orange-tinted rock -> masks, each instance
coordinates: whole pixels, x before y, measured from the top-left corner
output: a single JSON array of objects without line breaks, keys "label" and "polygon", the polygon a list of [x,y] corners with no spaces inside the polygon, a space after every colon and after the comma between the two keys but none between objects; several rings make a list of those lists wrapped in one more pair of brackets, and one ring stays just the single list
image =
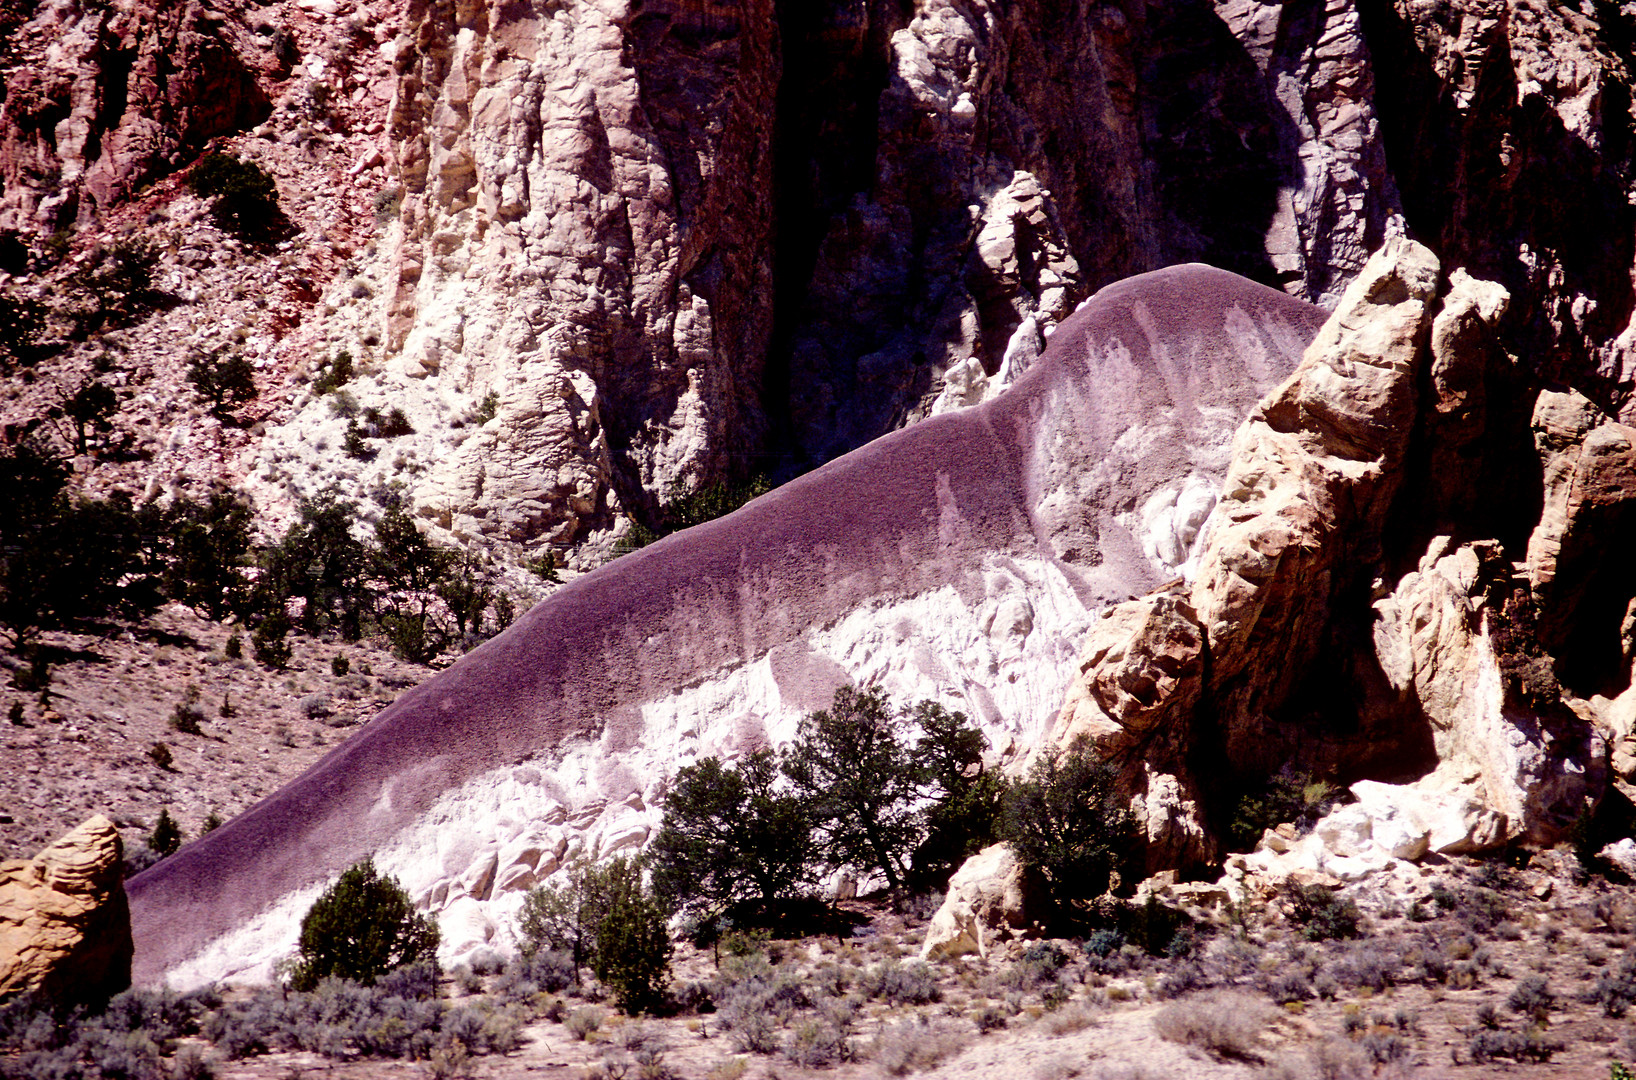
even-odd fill
[{"label": "orange-tinted rock", "polygon": [[121,841],[114,824],[99,814],[42,850],[33,859],[0,861],[0,995],[32,989],[60,1002],[103,1000],[130,985],[133,950],[129,914],[122,881]]}]

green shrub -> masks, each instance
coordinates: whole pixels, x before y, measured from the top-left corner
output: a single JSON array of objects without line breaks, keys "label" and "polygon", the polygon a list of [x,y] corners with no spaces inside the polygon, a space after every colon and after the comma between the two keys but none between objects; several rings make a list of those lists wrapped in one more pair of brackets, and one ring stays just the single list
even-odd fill
[{"label": "green shrub", "polygon": [[900,725],[920,730],[912,756],[919,767],[918,781],[923,794],[931,799],[921,812],[924,835],[913,852],[911,874],[916,888],[942,890],[953,871],[969,857],[998,839],[999,820],[1006,783],[999,772],[985,768],[983,756],[988,747],[986,737],[960,712],[950,712],[936,701],[926,700],[900,714]]},{"label": "green shrub", "polygon": [[258,662],[276,671],[286,668],[292,656],[292,647],[286,638],[292,625],[280,602],[265,617],[252,633],[251,639],[253,655]]},{"label": "green shrub", "polygon": [[883,692],[876,688],[855,689],[843,686],[836,691],[831,709],[810,714],[803,723],[797,740],[784,761],[784,771],[809,808],[818,834],[820,851],[832,865],[846,865],[882,873],[894,893],[904,884],[909,857],[923,830],[915,807],[920,797],[920,769],[897,731],[896,718]]},{"label": "green shrub", "polygon": [[149,848],[163,856],[167,856],[175,852],[180,846],[183,838],[181,830],[166,808],[162,808],[155,826],[146,841]]},{"label": "green shrub", "polygon": [[[657,519],[651,528],[633,519],[631,529],[616,543],[613,553],[616,557],[652,543],[666,535],[721,517],[736,510],[748,502],[771,490],[772,485],[765,477],[757,476],[741,483],[711,483],[690,491],[679,484],[672,485],[658,509]],[[485,399],[484,410],[490,403]]]},{"label": "green shrub", "polygon": [[935,975],[926,964],[919,962],[904,966],[890,959],[877,964],[866,972],[859,981],[859,987],[868,997],[894,1004],[918,1005],[931,1003],[941,1000],[942,992]]},{"label": "green shrub", "polygon": [[526,894],[519,916],[519,932],[522,938],[521,950],[526,958],[547,950],[568,954],[573,967],[574,981],[578,982],[580,968],[587,964],[595,951],[597,926],[606,909],[600,875],[595,867],[587,864],[577,864],[569,868],[565,881],[551,885],[536,886]]},{"label": "green shrub", "polygon": [[362,461],[371,461],[376,455],[376,451],[367,443],[362,429],[356,420],[349,420],[344,430],[342,446],[343,452],[351,459]]},{"label": "green shrub", "polygon": [[342,349],[313,382],[313,390],[315,394],[326,394],[339,389],[352,379],[354,372],[354,362],[350,351]]},{"label": "green shrub", "polygon": [[0,552],[0,619],[20,652],[25,653],[40,631],[77,620],[115,614],[134,616],[153,610],[162,600],[154,578],[142,520],[128,498],[90,499],[73,497],[68,489],[70,464],[28,435],[0,453]]},{"label": "green shrub", "polygon": [[209,153],[200,160],[189,175],[189,185],[199,197],[215,199],[213,214],[219,227],[244,239],[265,240],[276,234],[284,223],[277,201],[277,188],[273,177],[258,165],[226,154]]},{"label": "green shrub", "polygon": [[110,418],[117,412],[119,403],[117,395],[113,389],[99,380],[90,380],[80,385],[73,393],[64,396],[48,410],[47,417],[67,428],[66,440],[75,455],[85,455],[92,451],[111,428]]},{"label": "green shrub", "polygon": [[174,759],[171,749],[163,742],[154,742],[148,752],[149,759],[160,769],[166,771],[174,771],[173,766]]},{"label": "green shrub", "polygon": [[1357,937],[1361,914],[1355,902],[1337,895],[1333,889],[1322,885],[1305,886],[1291,882],[1286,895],[1292,905],[1294,920],[1300,927],[1303,937],[1310,941]]},{"label": "green shrub", "polygon": [[813,881],[813,842],[807,807],[799,796],[779,789],[779,764],[772,751],[762,750],[747,755],[736,769],[712,757],[679,770],[664,804],[664,818],[651,848],[655,888],[667,903],[692,911],[702,919],[747,902],[763,913],[778,901],[791,898]]},{"label": "green shrub", "polygon": [[379,428],[379,435],[383,438],[395,438],[415,433],[414,430],[403,410],[399,407],[393,406],[384,417],[377,421]]},{"label": "green shrub", "polygon": [[663,1002],[671,952],[665,909],[644,885],[641,863],[621,857],[614,860],[604,869],[607,907],[597,926],[597,946],[593,966],[598,979],[612,991],[620,1008],[628,1014],[654,1010]]},{"label": "green shrub", "polygon": [[1038,760],[1025,778],[1004,794],[1000,835],[1011,844],[1023,865],[1040,874],[1058,904],[1093,898],[1107,892],[1118,874],[1128,869],[1137,847],[1137,825],[1127,802],[1118,789],[1113,765],[1097,760],[1089,745],[1082,740],[1064,752]]},{"label": "green shrub", "polygon": [[380,619],[381,625],[392,651],[399,658],[409,663],[426,665],[441,652],[446,642],[434,631],[426,612],[407,612],[400,614],[387,614]]},{"label": "green shrub", "polygon": [[203,711],[195,704],[183,702],[177,705],[174,709],[169,721],[170,728],[179,733],[198,736],[203,734],[201,726],[204,719]]},{"label": "green shrub", "polygon": [[1636,1000],[1636,956],[1627,953],[1616,971],[1604,973],[1582,995],[1583,1001],[1600,1005],[1605,1016],[1611,1018],[1622,1018]]},{"label": "green shrub", "polygon": [[400,210],[402,201],[402,190],[394,184],[377,192],[373,199],[373,206],[376,224],[384,224],[397,216]]},{"label": "green shrub", "polygon": [[444,602],[455,621],[459,637],[464,640],[469,633],[479,633],[484,612],[494,600],[493,592],[484,579],[474,556],[468,554],[458,559],[446,561],[433,590]]},{"label": "green shrub", "polygon": [[1227,830],[1227,840],[1233,851],[1253,850],[1266,830],[1285,823],[1292,823],[1303,833],[1332,808],[1342,792],[1332,784],[1292,765],[1288,765],[1278,773],[1266,779],[1265,783],[1247,785],[1232,807]]},{"label": "green shrub", "polygon": [[263,601],[270,615],[286,600],[297,597],[304,599],[302,630],[313,637],[329,629],[338,631],[345,640],[356,641],[361,635],[364,616],[373,609],[377,595],[368,578],[372,563],[370,549],[352,533],[357,517],[357,506],[329,490],[302,503],[300,520],[293,524],[278,544],[264,554]]},{"label": "green shrub", "polygon": [[1556,1005],[1556,996],[1550,988],[1546,976],[1537,974],[1525,977],[1516,985],[1507,999],[1507,1007],[1522,1016],[1536,1022],[1544,1022]]},{"label": "green shrub", "polygon": [[201,399],[208,403],[210,414],[225,422],[234,422],[233,408],[256,398],[258,392],[254,382],[254,370],[250,362],[239,353],[228,354],[219,348],[213,353],[196,355],[189,363],[186,376]]},{"label": "green shrub", "polygon": [[1509,1058],[1516,1061],[1548,1062],[1552,1056],[1563,1048],[1563,1043],[1548,1039],[1539,1030],[1516,1031],[1502,1030],[1482,1030],[1472,1035],[1468,1043],[1468,1051],[1473,1061],[1480,1064],[1499,1058]]},{"label": "green shrub", "polygon": [[60,348],[47,342],[46,308],[37,301],[9,294],[0,294],[0,370],[9,371],[14,367],[31,368]]},{"label": "green shrub", "polygon": [[290,981],[293,988],[304,991],[314,989],[322,979],[334,976],[370,985],[395,968],[434,959],[439,937],[438,929],[427,917],[415,913],[409,897],[394,878],[379,876],[371,860],[367,859],[346,870],[335,883],[318,898],[301,922],[298,959]]},{"label": "green shrub", "polygon": [[82,340],[106,328],[126,325],[169,300],[165,293],[153,287],[153,272],[158,262],[159,252],[151,246],[137,242],[124,241],[107,248],[93,251],[94,261],[72,274],[67,281],[71,295],[76,292],[89,301],[91,306],[70,312],[75,324],[75,338]]}]

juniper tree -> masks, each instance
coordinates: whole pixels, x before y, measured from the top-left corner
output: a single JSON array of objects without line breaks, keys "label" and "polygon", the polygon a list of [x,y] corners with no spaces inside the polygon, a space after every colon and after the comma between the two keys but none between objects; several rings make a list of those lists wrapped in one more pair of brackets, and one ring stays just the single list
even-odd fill
[{"label": "juniper tree", "polygon": [[760,914],[812,882],[815,856],[809,807],[797,793],[782,789],[779,762],[774,752],[761,749],[731,767],[712,757],[680,770],[665,801],[662,826],[650,849],[655,889],[666,902],[702,916],[716,914],[747,903]]},{"label": "juniper tree", "polygon": [[921,797],[920,771],[895,728],[892,711],[882,690],[838,688],[831,709],[810,714],[801,725],[799,737],[784,761],[784,771],[813,814],[819,849],[831,863],[881,872],[894,892],[903,885],[909,856],[923,829],[914,808]]},{"label": "juniper tree", "polygon": [[229,423],[235,420],[233,410],[239,405],[254,399],[258,392],[254,382],[252,364],[242,355],[219,349],[211,353],[196,355],[189,363],[186,376],[198,395],[208,404],[210,414],[218,419]]},{"label": "juniper tree", "polygon": [[1137,828],[1129,803],[1119,792],[1115,766],[1098,759],[1090,746],[1082,739],[1068,749],[1040,757],[1023,780],[1013,784],[1004,796],[1000,832],[1023,864],[1042,876],[1055,899],[1062,903],[1097,897],[1109,889],[1116,875],[1127,869],[1136,848]]},{"label": "juniper tree", "polygon": [[435,923],[414,911],[411,900],[395,878],[380,875],[369,858],[344,871],[338,880],[318,898],[303,918],[300,929],[298,958],[291,979],[292,988],[305,991],[314,989],[322,979],[333,976],[373,985],[376,979],[399,966],[434,959],[440,936]]}]

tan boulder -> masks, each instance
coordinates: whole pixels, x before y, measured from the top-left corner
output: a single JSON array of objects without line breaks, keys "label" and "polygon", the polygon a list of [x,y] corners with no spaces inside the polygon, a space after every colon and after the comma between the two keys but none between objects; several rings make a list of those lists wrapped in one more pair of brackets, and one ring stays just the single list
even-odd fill
[{"label": "tan boulder", "polygon": [[1122,785],[1131,794],[1133,811],[1147,841],[1150,870],[1205,862],[1214,851],[1202,818],[1201,802],[1185,764],[1193,709],[1202,689],[1204,636],[1191,605],[1181,596],[1159,593],[1114,606],[1091,628],[1051,740],[1041,751],[1060,751],[1084,737],[1101,756],[1120,764]]},{"label": "tan boulder", "polygon": [[[1250,716],[1278,704],[1287,693],[1289,681],[1316,649],[1330,613],[1331,593],[1351,553],[1365,548],[1379,532],[1414,424],[1417,370],[1436,295],[1438,264],[1430,250],[1401,237],[1390,239],[1359,274],[1291,377],[1257,407],[1235,437],[1232,460],[1192,591],[1192,601],[1211,643],[1211,687],[1226,715]],[[1236,741],[1254,732],[1229,732],[1229,752]],[[1247,665],[1274,656],[1275,664]]]},{"label": "tan boulder", "polygon": [[1080,678],[1071,686],[1057,730],[1059,745],[1068,745],[1084,733],[1095,740],[1141,736],[1156,728],[1173,710],[1190,709],[1198,698],[1204,640],[1195,611],[1184,598],[1163,593],[1114,606],[1093,626],[1078,663]]},{"label": "tan boulder", "polygon": [[0,861],[0,995],[32,989],[60,1001],[87,1001],[110,996],[130,985],[133,948],[127,904],[122,881],[122,847],[117,829],[107,817],[96,815],[31,858]]},{"label": "tan boulder", "polygon": [[989,846],[966,860],[950,880],[945,900],[929,924],[921,952],[922,960],[940,959],[973,953],[985,956],[994,942],[1007,938],[1026,925],[1024,871],[1013,849],[1004,843]]}]

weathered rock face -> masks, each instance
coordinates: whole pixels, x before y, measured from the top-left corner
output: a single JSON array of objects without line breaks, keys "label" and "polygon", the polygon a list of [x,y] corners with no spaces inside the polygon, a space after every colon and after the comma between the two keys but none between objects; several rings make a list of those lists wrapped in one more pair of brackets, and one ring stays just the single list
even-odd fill
[{"label": "weathered rock face", "polygon": [[[1130,601],[1112,608],[1092,632],[1052,742],[1061,747],[1086,734],[1103,754],[1124,763],[1125,782],[1140,801],[1151,868],[1194,865],[1210,860],[1214,846],[1193,761],[1208,746],[1217,752],[1214,781],[1275,772],[1285,762],[1266,758],[1283,744],[1268,731],[1320,647],[1336,601],[1348,591],[1359,560],[1373,560],[1413,428],[1417,382],[1437,285],[1437,262],[1425,248],[1394,238],[1364,267],[1289,379],[1259,404],[1233,439],[1233,458],[1199,555],[1189,603],[1166,595]],[[1208,700],[1209,724],[1200,720],[1199,702]]]},{"label": "weathered rock face", "polygon": [[1447,538],[1436,540],[1416,571],[1404,576],[1393,595],[1376,603],[1375,644],[1381,666],[1392,686],[1412,692],[1430,722],[1439,766],[1419,784],[1428,790],[1470,789],[1474,802],[1498,818],[1497,827],[1487,830],[1489,843],[1521,838],[1547,843],[1562,835],[1596,804],[1607,781],[1605,735],[1563,701],[1547,659],[1538,653],[1526,582],[1514,582],[1511,566],[1497,542],[1475,542],[1450,552]]},{"label": "weathered rock face", "polygon": [[[1223,734],[1229,759],[1241,770],[1264,762],[1265,738],[1255,718],[1277,709],[1318,648],[1334,602],[1351,583],[1358,560],[1371,560],[1377,553],[1381,529],[1396,490],[1414,422],[1418,374],[1437,287],[1437,261],[1427,249],[1400,238],[1389,240],[1354,282],[1288,382],[1263,401],[1235,438],[1233,461],[1193,588],[1193,602],[1211,643],[1210,692],[1214,706],[1233,726]],[[1271,670],[1250,670],[1252,664],[1274,655],[1284,659]]]},{"label": "weathered rock face", "polygon": [[1397,3],[1359,2],[1357,9],[1377,71],[1392,73],[1376,82],[1373,97],[1382,140],[1408,225],[1445,263],[1504,286],[1512,298],[1506,325],[1526,366],[1552,377],[1596,386],[1621,402],[1627,398],[1633,374],[1627,327],[1632,312],[1630,170],[1631,12],[1599,7],[1593,15],[1565,5],[1479,2]]},{"label": "weathered rock face", "polygon": [[255,70],[289,69],[269,21],[259,36],[253,21],[197,3],[83,5],[66,0],[41,5],[11,35],[11,50],[33,59],[5,72],[5,104],[0,114],[0,179],[4,180],[0,227],[47,234],[89,223],[139,185],[191,161],[212,137],[256,125],[270,108],[256,80]]},{"label": "weathered rock face", "polygon": [[1103,756],[1119,764],[1122,784],[1135,795],[1137,820],[1148,842],[1148,860],[1151,869],[1190,865],[1209,858],[1211,840],[1203,823],[1204,807],[1187,760],[1197,737],[1192,715],[1204,688],[1205,633],[1191,604],[1176,595],[1159,594],[1113,606],[1091,627],[1051,743],[1039,747],[1046,752],[1087,738]]},{"label": "weathered rock face", "polygon": [[1543,391],[1536,401],[1532,426],[1543,470],[1542,509],[1527,546],[1527,576],[1540,605],[1540,643],[1549,653],[1564,657],[1563,678],[1585,694],[1616,690],[1629,681],[1631,649],[1625,624],[1629,599],[1636,594],[1636,572],[1624,556],[1623,542],[1636,528],[1636,429],[1613,420],[1578,392]]},{"label": "weathered rock face", "polygon": [[[1181,486],[1219,486],[1233,429],[1261,395],[1284,378],[1324,319],[1321,310],[1224,272],[1193,265],[1147,274],[1104,290],[1058,327],[1042,357],[998,399],[917,423],[770,492],[734,514],[666,538],[566,584],[506,632],[401,699],[279,795],[188,846],[130,883],[139,980],[168,976],[180,984],[261,972],[292,946],[300,916],[327,879],[366,853],[399,878],[423,906],[451,919],[446,959],[508,945],[522,893],[580,855],[598,858],[643,844],[656,824],[669,778],[681,764],[790,740],[803,714],[826,705],[843,682],[876,683],[899,701],[940,700],[981,724],[1002,763],[1038,742],[1061,707],[1072,660],[1098,608],[1173,579],[1177,530],[1176,515],[1137,513],[1136,507],[1182,504]],[[1122,691],[1139,700],[1150,692],[1134,682]]]},{"label": "weathered rock face", "polygon": [[607,522],[613,471],[627,478],[626,495],[689,475],[710,476],[748,468],[743,452],[761,442],[760,372],[770,333],[772,175],[769,131],[780,68],[772,0],[751,0],[718,8],[649,3],[639,15],[622,4],[410,4],[407,34],[395,43],[397,80],[389,127],[403,195],[400,231],[389,256],[397,279],[386,309],[386,338],[399,370],[475,401],[496,394],[498,422],[469,441],[415,493],[422,509],[458,532],[514,540],[573,540],[591,524]]},{"label": "weathered rock face", "polygon": [[[1510,841],[1552,842],[1593,812],[1608,784],[1608,744],[1623,746],[1630,729],[1627,698],[1580,700],[1574,682],[1618,694],[1630,684],[1629,606],[1636,584],[1604,566],[1633,534],[1632,432],[1575,395],[1537,391],[1533,425],[1542,502],[1513,501],[1507,542],[1480,532],[1501,518],[1477,507],[1494,473],[1482,456],[1507,457],[1517,385],[1498,376],[1511,365],[1494,334],[1508,306],[1504,290],[1456,270],[1439,300],[1437,264],[1428,250],[1405,240],[1390,240],[1358,276],[1290,379],[1258,405],[1233,441],[1234,457],[1199,554],[1189,602],[1160,594],[1116,605],[1092,628],[1052,744],[1060,747],[1084,735],[1122,768],[1149,840],[1150,869],[1203,864],[1212,858],[1211,801],[1293,762],[1335,776],[1414,781],[1412,788],[1369,781],[1368,798],[1335,813],[1295,850],[1278,849],[1279,866],[1319,869],[1333,858],[1345,869]],[[1433,521],[1453,520],[1467,540],[1433,536],[1411,568],[1394,573],[1393,564],[1427,527],[1423,506],[1451,494]],[[1446,473],[1410,484],[1407,477],[1428,466]],[[1515,525],[1537,514],[1532,536]]]},{"label": "weathered rock face", "polygon": [[33,859],[0,861],[0,995],[31,989],[64,1003],[104,1000],[130,985],[133,949],[129,914],[124,889],[121,844],[115,825],[99,814],[39,852]]}]

